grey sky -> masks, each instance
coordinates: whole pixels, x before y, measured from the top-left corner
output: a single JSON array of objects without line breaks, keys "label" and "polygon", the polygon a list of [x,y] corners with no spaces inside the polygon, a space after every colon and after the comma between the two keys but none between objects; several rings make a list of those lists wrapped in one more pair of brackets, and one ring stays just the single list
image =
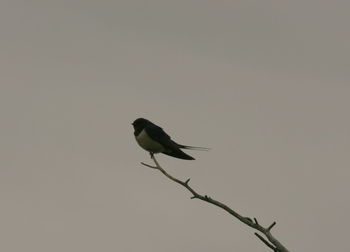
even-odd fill
[{"label": "grey sky", "polygon": [[112,251],[169,251],[270,251],[254,236],[252,231],[219,209],[189,198],[189,193],[156,172],[139,165],[140,161],[149,161],[149,155],[137,146],[130,123],[140,115],[160,125],[180,143],[213,148],[210,152],[191,152],[197,161],[183,161],[160,155],[158,160],[170,173],[182,179],[190,178],[195,189],[227,204],[245,216],[256,217],[266,226],[276,219],[275,236],[292,251],[349,251],[348,234],[350,204],[349,200],[350,102],[349,69],[350,63],[349,2],[343,1],[120,1],[14,1],[0,2],[0,71],[1,75],[0,94],[0,151],[1,251],[11,252]]}]

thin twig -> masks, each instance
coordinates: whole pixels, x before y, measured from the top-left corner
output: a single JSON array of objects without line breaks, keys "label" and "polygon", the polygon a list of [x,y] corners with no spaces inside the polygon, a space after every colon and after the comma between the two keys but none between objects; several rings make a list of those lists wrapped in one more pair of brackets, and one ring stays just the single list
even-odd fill
[{"label": "thin twig", "polygon": [[255,232],[254,234],[266,245],[274,251],[276,251],[276,248],[272,245],[263,237],[258,233]]},{"label": "thin twig", "polygon": [[201,200],[217,206],[223,209],[232,215],[245,224],[254,229],[262,233],[266,238],[266,239],[261,235],[257,233],[254,234],[271,249],[276,252],[289,252],[270,232],[272,228],[277,224],[274,221],[269,227],[265,228],[259,224],[256,218],[253,217],[254,223],[251,218],[242,216],[232,209],[226,205],[206,195],[201,195],[194,190],[189,184],[190,179],[185,180],[187,181],[182,181],[174,177],[168,173],[161,167],[156,159],[153,154],[151,157],[155,163],[155,166],[149,165],[145,163],[140,163],[143,165],[153,169],[157,169],[170,179],[186,188],[186,189],[192,193],[191,199],[199,199]]}]

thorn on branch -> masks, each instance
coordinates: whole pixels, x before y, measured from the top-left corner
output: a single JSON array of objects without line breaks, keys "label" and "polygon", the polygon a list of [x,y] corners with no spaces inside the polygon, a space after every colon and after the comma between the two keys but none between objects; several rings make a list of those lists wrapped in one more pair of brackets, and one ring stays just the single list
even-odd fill
[{"label": "thorn on branch", "polygon": [[275,220],[267,229],[269,232],[276,224]]},{"label": "thorn on branch", "polygon": [[258,225],[259,225],[259,224],[256,218],[254,218],[255,223]]},{"label": "thorn on branch", "polygon": [[204,196],[205,200],[209,200],[212,199],[208,196],[206,195]]},{"label": "thorn on branch", "polygon": [[196,195],[192,196],[191,199],[194,199],[199,197]]},{"label": "thorn on branch", "polygon": [[188,184],[190,180],[190,178],[189,178],[185,181],[185,185],[189,185]]}]

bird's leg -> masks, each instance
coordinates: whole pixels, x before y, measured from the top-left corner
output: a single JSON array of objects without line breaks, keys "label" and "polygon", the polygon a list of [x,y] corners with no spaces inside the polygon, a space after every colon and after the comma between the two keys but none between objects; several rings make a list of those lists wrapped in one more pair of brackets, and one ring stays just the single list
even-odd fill
[{"label": "bird's leg", "polygon": [[155,158],[154,157],[154,153],[153,152],[149,152],[151,159]]}]

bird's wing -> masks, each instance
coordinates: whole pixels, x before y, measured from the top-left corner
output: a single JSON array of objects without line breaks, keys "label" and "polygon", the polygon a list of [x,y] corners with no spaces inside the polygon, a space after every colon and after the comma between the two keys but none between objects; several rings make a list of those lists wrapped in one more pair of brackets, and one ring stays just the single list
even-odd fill
[{"label": "bird's wing", "polygon": [[145,129],[145,130],[149,137],[156,141],[162,145],[166,148],[178,148],[178,146],[171,140],[170,136],[166,134],[162,128],[156,125],[152,124],[153,125],[148,125]]}]

